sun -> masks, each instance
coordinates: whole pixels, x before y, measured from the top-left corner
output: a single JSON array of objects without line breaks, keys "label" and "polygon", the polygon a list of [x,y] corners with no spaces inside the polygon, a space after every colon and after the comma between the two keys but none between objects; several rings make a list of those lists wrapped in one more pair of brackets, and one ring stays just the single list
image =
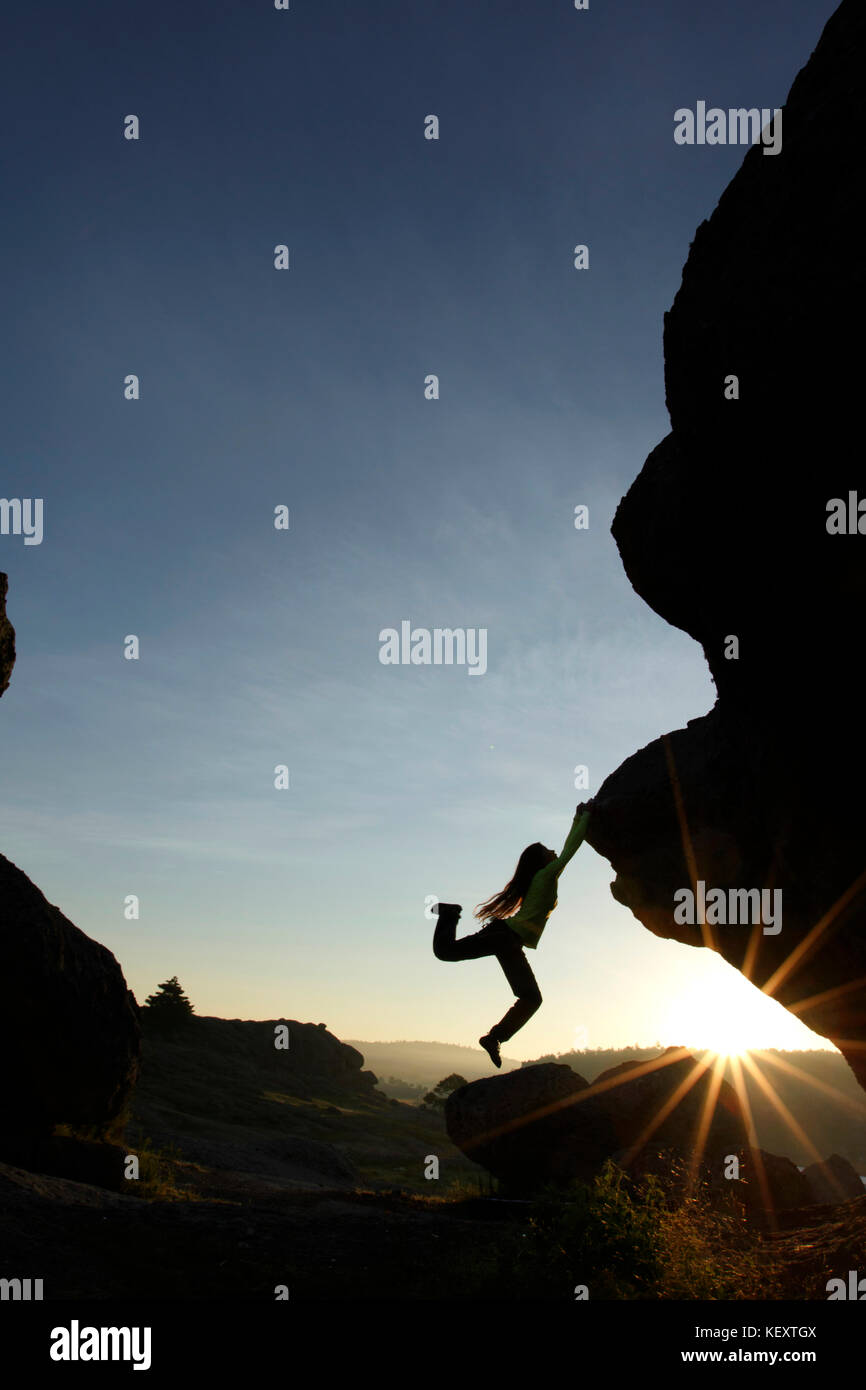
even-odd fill
[{"label": "sun", "polygon": [[731,1008],[731,999],[720,995],[712,995],[705,998],[678,1002],[678,1007],[671,1010],[673,1017],[669,1024],[670,1036],[676,1035],[696,1057],[706,1053],[723,1058],[742,1057],[761,1044],[760,1039],[766,1032],[765,1020],[758,1020],[764,1027],[756,1026],[756,1021],[750,1008]]},{"label": "sun", "polygon": [[707,1052],[725,1058],[742,1058],[763,1049],[809,1050],[820,1044],[820,1040],[796,1016],[743,977],[735,968],[713,953],[705,952],[702,958],[691,965],[687,988],[676,988],[666,997],[658,1015],[660,1027],[656,1035],[666,1037],[687,1048],[695,1057]]},{"label": "sun", "polygon": [[742,1057],[758,1046],[754,1019],[742,1013],[732,1015],[730,1009],[715,1009],[711,1007],[706,1009],[698,1027],[696,1019],[693,1034],[695,1045],[721,1058]]}]

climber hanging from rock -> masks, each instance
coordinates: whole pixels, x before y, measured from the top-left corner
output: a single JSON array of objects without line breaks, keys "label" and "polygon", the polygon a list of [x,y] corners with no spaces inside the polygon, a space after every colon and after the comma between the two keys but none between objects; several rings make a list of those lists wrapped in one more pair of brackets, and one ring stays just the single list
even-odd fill
[{"label": "climber hanging from rock", "polygon": [[501,1067],[500,1045],[510,1039],[538,1009],[542,1000],[536,980],[524,953],[524,947],[536,948],[548,917],[557,904],[557,886],[559,876],[584,839],[589,821],[591,801],[578,805],[566,843],[559,855],[538,842],[527,847],[521,854],[512,878],[504,888],[476,908],[474,916],[485,923],[481,930],[456,941],[456,928],[462,909],[460,905],[440,903],[433,908],[439,919],[434,933],[433,950],[438,960],[455,961],[496,956],[517,999],[498,1024],[478,1040],[497,1068]]}]

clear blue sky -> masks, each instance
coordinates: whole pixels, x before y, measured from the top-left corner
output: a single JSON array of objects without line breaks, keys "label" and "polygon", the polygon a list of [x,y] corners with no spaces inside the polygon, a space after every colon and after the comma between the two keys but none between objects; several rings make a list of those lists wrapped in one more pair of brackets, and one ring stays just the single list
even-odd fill
[{"label": "clear blue sky", "polygon": [[[141,9],[107,3],[11,5],[4,84],[4,464],[0,494],[45,499],[43,544],[0,535],[19,659],[0,709],[4,779],[0,846],[74,922],[115,951],[139,999],[176,973],[201,1013],[324,1020],[340,1036],[472,1042],[504,1012],[511,996],[494,960],[447,966],[432,957],[426,894],[472,906],[502,886],[526,842],[563,843],[574,807],[635,748],[711,707],[715,692],[698,645],[657,617],[630,589],[608,528],[618,501],[667,427],[661,321],[676,292],[691,239],[742,161],[744,148],[676,146],[673,113],[680,106],[780,106],[834,7],[830,0],[608,3],[383,0],[377,4],[159,3]],[[559,906],[533,959],[546,1004],[507,1050],[524,1057],[569,1049],[581,1027],[589,1044],[716,1042],[726,1022],[782,1046],[813,1038],[753,991],[721,960],[650,936],[609,894],[610,866],[585,845],[561,881]],[[489,668],[381,665],[378,633],[405,618],[418,627],[486,628]],[[140,376],[141,400],[123,400],[126,374]],[[590,246],[590,270],[572,268],[575,244]],[[290,270],[273,269],[275,244],[290,246]],[[140,661],[123,660],[125,635],[140,637]],[[589,792],[573,789],[575,764],[590,767]],[[125,895],[140,895],[140,920],[124,920]],[[290,767],[290,790],[274,790],[274,765]],[[273,529],[273,508],[290,507],[290,531]],[[426,374],[440,376],[440,400],[424,400]],[[126,115],[140,117],[140,140],[122,138]],[[573,529],[578,503],[590,506],[589,530]],[[426,115],[439,116],[440,140],[424,140]]]}]

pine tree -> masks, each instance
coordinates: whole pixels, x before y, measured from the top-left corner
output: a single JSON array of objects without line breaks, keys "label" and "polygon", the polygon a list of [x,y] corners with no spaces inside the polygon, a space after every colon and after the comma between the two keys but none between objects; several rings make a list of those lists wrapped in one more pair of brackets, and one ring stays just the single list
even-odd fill
[{"label": "pine tree", "polygon": [[146,999],[145,1004],[150,1018],[155,1022],[168,1025],[181,1024],[189,1021],[194,1015],[193,1007],[175,975],[159,985],[157,991]]}]

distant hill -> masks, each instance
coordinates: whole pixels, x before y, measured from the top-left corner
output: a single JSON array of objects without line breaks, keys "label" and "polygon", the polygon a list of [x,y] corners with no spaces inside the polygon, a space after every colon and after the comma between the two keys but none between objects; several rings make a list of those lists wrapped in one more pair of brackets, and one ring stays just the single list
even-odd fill
[{"label": "distant hill", "polygon": [[[378,1042],[352,1040],[348,1043],[363,1055],[366,1066],[374,1072],[379,1080],[379,1088],[389,1094],[401,1094],[398,1088],[390,1086],[387,1078],[396,1078],[423,1093],[447,1076],[456,1073],[470,1081],[491,1075],[494,1069],[488,1055],[481,1049],[429,1041],[404,1041]],[[502,1055],[503,1071],[521,1067],[521,1061]]]}]

